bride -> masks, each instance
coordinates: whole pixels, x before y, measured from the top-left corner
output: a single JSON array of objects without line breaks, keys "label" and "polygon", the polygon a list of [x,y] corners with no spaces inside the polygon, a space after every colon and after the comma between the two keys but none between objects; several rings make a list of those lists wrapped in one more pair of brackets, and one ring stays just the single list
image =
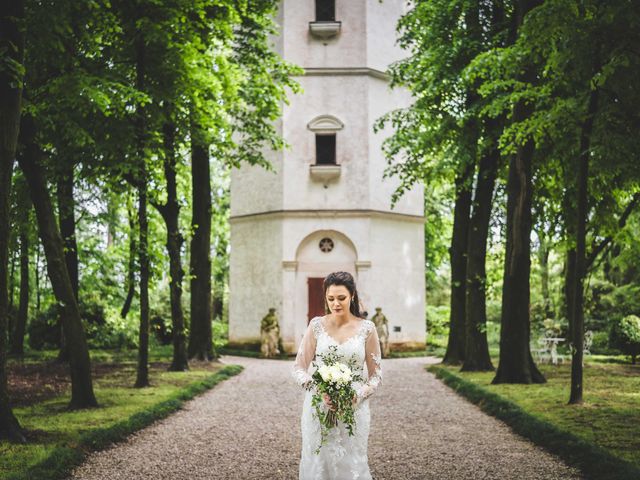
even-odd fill
[{"label": "bride", "polygon": [[[323,317],[316,317],[311,320],[299,348],[294,366],[294,376],[298,384],[306,389],[301,418],[302,448],[299,475],[300,480],[330,479],[335,480],[358,479],[372,479],[368,464],[367,449],[370,421],[369,398],[381,383],[381,359],[379,341],[374,323],[363,318],[353,276],[346,272],[333,272],[325,278],[323,285],[325,309],[331,313]],[[321,364],[319,356],[329,351],[330,347],[336,347],[338,353],[345,361],[354,355],[361,370],[361,376],[368,381],[354,385],[356,393],[353,400],[356,407],[354,435],[350,436],[343,423],[339,421],[338,426],[330,429],[326,444],[315,453],[321,441],[320,424],[312,408],[313,384],[308,369],[314,359]],[[333,409],[330,399],[325,393],[324,400],[325,409]],[[362,371],[366,365],[367,375]]]}]

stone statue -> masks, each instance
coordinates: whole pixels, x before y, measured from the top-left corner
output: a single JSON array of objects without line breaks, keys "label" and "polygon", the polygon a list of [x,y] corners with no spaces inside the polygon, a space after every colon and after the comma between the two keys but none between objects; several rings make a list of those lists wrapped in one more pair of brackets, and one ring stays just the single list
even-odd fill
[{"label": "stone statue", "polygon": [[380,350],[383,358],[389,357],[389,335],[388,320],[382,312],[380,307],[376,307],[376,312],[371,319],[376,326],[380,344]]},{"label": "stone statue", "polygon": [[280,355],[280,351],[278,347],[280,334],[280,331],[277,317],[275,313],[276,308],[270,308],[268,314],[261,320],[261,357],[270,358]]}]

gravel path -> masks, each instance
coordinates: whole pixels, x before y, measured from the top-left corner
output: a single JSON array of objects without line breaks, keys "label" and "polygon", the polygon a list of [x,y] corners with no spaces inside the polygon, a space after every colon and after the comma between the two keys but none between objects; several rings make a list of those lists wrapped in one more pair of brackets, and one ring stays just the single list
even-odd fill
[{"label": "gravel path", "polygon": [[[289,378],[292,362],[262,360],[236,357],[224,357],[224,362],[245,365],[245,371],[186,404],[179,412],[133,435],[110,449],[92,454],[82,466],[75,470],[71,478],[84,480],[153,479],[189,480],[236,479],[297,479],[300,442],[300,418],[302,395]],[[459,397],[424,369],[424,364],[437,361],[431,357],[383,360],[384,385],[371,400],[372,424],[369,452],[371,470],[375,479],[580,479],[579,474],[554,457],[511,432],[509,428]]]}]

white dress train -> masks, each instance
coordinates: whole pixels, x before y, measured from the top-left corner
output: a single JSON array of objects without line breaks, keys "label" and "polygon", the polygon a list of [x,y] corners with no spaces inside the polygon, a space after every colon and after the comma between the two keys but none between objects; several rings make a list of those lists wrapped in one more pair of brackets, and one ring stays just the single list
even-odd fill
[{"label": "white dress train", "polygon": [[[356,334],[341,343],[336,342],[326,331],[323,324],[323,317],[315,317],[311,321],[298,350],[293,373],[298,385],[306,389],[301,418],[302,446],[299,474],[299,480],[363,480],[372,478],[369,470],[367,453],[370,422],[369,398],[382,382],[380,346],[375,324],[368,320],[362,320]],[[326,444],[321,447],[319,454],[314,453],[320,444],[320,425],[311,404],[312,391],[309,367],[315,357],[317,365],[321,365],[321,359],[315,355],[327,353],[330,346],[336,346],[338,354],[344,358],[345,362],[354,356],[360,369],[360,374],[367,382],[355,385],[357,396],[354,435],[350,437],[343,423],[339,422],[338,426],[330,429]]]}]

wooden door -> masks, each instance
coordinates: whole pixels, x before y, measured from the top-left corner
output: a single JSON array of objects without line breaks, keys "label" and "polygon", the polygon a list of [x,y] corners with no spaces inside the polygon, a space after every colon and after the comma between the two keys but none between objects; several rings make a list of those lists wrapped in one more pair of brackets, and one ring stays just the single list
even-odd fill
[{"label": "wooden door", "polygon": [[324,278],[308,278],[308,324],[313,317],[325,315],[323,288],[323,282]]}]

